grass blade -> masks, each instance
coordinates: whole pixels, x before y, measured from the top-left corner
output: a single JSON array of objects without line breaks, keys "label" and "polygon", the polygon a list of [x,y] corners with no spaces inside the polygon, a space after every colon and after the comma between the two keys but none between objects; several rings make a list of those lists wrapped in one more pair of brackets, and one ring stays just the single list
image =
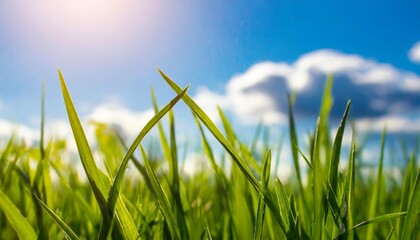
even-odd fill
[{"label": "grass blade", "polygon": [[291,210],[290,205],[288,199],[288,197],[283,185],[278,177],[276,177],[275,182],[275,190],[277,199],[277,203],[280,210],[280,213],[282,218],[285,223],[286,230],[289,231],[290,227],[290,223],[289,218],[290,220],[289,214],[291,214]]},{"label": "grass blade", "polygon": [[151,166],[147,156],[142,146],[140,144],[140,147],[144,162],[146,169],[150,179],[157,199],[160,204],[160,207],[167,223],[172,238],[177,240],[181,238],[179,230],[175,216],[173,214],[172,209],[167,197],[164,192],[154,171]]},{"label": "grass blade", "polygon": [[[405,174],[403,183],[402,188],[401,198],[400,205],[400,212],[402,212],[407,211],[409,199],[410,198],[411,188],[414,184],[412,181],[414,180],[413,176],[415,175],[414,162],[414,153],[410,156],[410,161],[405,170]],[[403,226],[404,226],[404,221],[400,221],[398,225],[398,237],[401,238]]]},{"label": "grass blade", "polygon": [[415,182],[410,194],[410,198],[409,200],[407,214],[402,231],[402,239],[411,239],[414,231],[416,229],[415,225],[417,216],[417,212],[420,206],[420,171],[419,171],[416,178]]},{"label": "grass blade", "polygon": [[[188,94],[185,94],[182,99],[190,108],[193,112],[203,123],[210,131],[213,135],[222,145],[228,152],[232,157],[232,158],[241,170],[245,176],[255,188],[261,192],[260,186],[258,182],[249,169],[247,165],[235,150],[234,148],[227,140],[216,126],[204,112],[192,99]],[[178,93],[182,91],[182,89],[168,77],[164,73],[159,70],[160,74],[171,87],[174,91]]]},{"label": "grass blade", "polygon": [[135,150],[138,146],[142,140],[155,124],[177,103],[186,92],[188,90],[189,86],[188,86],[178,95],[172,100],[153,117],[143,128],[129,148],[121,163],[118,168],[117,173],[114,179],[114,182],[109,192],[108,199],[108,208],[111,214],[113,214],[115,207],[116,202],[119,195],[119,193],[125,174],[128,163],[132,156]]},{"label": "grass blade", "polygon": [[[259,239],[263,239],[263,231],[265,212],[266,205],[264,201],[263,195],[260,195],[258,201],[257,220],[256,218],[254,230],[254,235],[253,239],[255,240]],[[271,165],[271,150],[269,150],[266,155],[266,157],[263,164],[263,170],[261,176],[261,183],[262,189],[263,191],[267,191],[270,177]]]},{"label": "grass blade", "polygon": [[21,239],[35,240],[37,239],[37,235],[36,233],[28,221],[21,213],[19,210],[13,203],[5,194],[0,188],[0,206],[9,222],[12,226],[19,237]]},{"label": "grass blade", "polygon": [[95,193],[95,197],[104,199],[103,195],[106,191],[105,186],[100,176],[99,171],[95,163],[88,143],[79,119],[73,104],[73,102],[69,93],[63,76],[60,70],[58,70],[62,92],[68,116],[75,139],[79,154],[88,179],[93,189],[97,189],[101,192]]},{"label": "grass blade", "polygon": [[[379,223],[390,220],[399,218],[403,216],[407,215],[407,212],[399,212],[395,213],[391,213],[375,217],[368,220],[362,222],[354,226],[352,229],[355,229],[365,225],[369,225],[369,226],[375,223]],[[409,238],[402,238],[405,239],[411,239]]]},{"label": "grass blade", "polygon": [[[385,144],[386,128],[384,128],[382,133],[381,142],[381,146],[379,163],[377,173],[376,182],[373,191],[370,203],[369,218],[374,218],[376,214],[376,212],[378,208],[378,204],[380,197],[380,191],[382,182],[383,174],[383,166],[384,150]],[[366,239],[373,239],[374,229],[374,225],[369,225],[367,231]]]},{"label": "grass blade", "polygon": [[[163,155],[164,153],[165,158],[169,160],[171,157],[171,152],[163,127],[161,122],[159,121],[157,124],[158,131],[160,140],[160,145],[162,149]],[[151,90],[151,95],[152,99],[153,107],[156,113],[157,113],[159,109],[153,88]]]},{"label": "grass blade", "polygon": [[[254,176],[245,162],[235,150],[234,148],[227,140],[209,117],[205,113],[194,101],[187,93],[182,98],[183,100],[192,111],[203,123],[207,128],[225,149],[229,154],[234,162],[254,188],[261,194],[265,194],[264,199],[267,205],[274,213],[275,218],[279,223],[282,229],[285,230],[285,225],[278,214],[278,210],[274,204],[270,194],[263,192],[260,185]],[[159,73],[175,92],[179,93],[183,90],[159,69],[158,68]]]},{"label": "grass blade", "polygon": [[[309,207],[307,201],[305,197],[305,190],[304,190],[299,161],[299,153],[304,159],[310,168],[312,169],[312,165],[301,151],[298,145],[298,140],[296,127],[294,117],[293,107],[295,100],[295,94],[293,94],[288,96],[288,100],[289,122],[289,132],[291,147],[292,155],[294,166],[296,172],[299,194],[300,192],[301,197],[299,198],[302,203],[303,208],[302,208],[304,216],[310,216],[310,212]],[[303,218],[303,223],[306,231],[310,230],[310,221],[304,221],[310,218]]]},{"label": "grass blade", "polygon": [[[94,193],[95,198],[101,210],[104,219],[107,224],[104,226],[110,226],[112,219],[112,215],[111,215],[104,197],[108,192],[110,185],[107,178],[102,176],[100,171],[96,165],[88,143],[82,127],[66,85],[64,78],[60,70],[58,68],[58,72],[64,100],[69,120],[71,126],[78,150],[81,161],[91,187]],[[137,239],[138,234],[136,226],[133,220],[122,202],[120,200],[118,212],[119,215],[118,220],[118,226],[115,233],[117,238],[130,239]]]},{"label": "grass blade", "polygon": [[[348,216],[344,216],[344,229],[348,229],[350,227],[348,226],[353,226],[353,203],[354,199],[355,177],[355,172],[356,164],[355,160],[356,152],[356,146],[354,136],[351,145],[351,150],[347,175],[347,180],[345,188],[345,193],[347,194],[345,199],[347,206],[347,211],[345,214]],[[348,232],[346,232],[347,236],[348,236],[347,239],[353,239],[353,229],[352,229]]]},{"label": "grass blade", "polygon": [[60,228],[70,239],[75,240],[79,239],[77,235],[75,234],[71,228],[67,226],[61,218],[57,215],[44,203],[37,197],[34,194],[34,196],[37,201],[41,206],[44,210],[53,220]]},{"label": "grass blade", "polygon": [[324,222],[323,217],[324,219],[324,208],[322,182],[322,169],[321,162],[319,154],[321,141],[320,140],[320,128],[322,127],[320,121],[319,117],[315,135],[314,144],[314,150],[312,159],[313,163],[312,162],[313,169],[312,173],[313,195],[313,206],[314,210],[312,235],[312,239],[323,239]]},{"label": "grass blade", "polygon": [[45,134],[44,134],[45,116],[45,84],[43,80],[42,84],[42,88],[41,107],[41,117],[40,136],[40,149],[41,159],[44,159],[45,157],[44,140]]},{"label": "grass blade", "polygon": [[351,101],[348,101],[344,114],[339,127],[337,131],[335,139],[333,145],[333,149],[332,149],[330,162],[329,169],[329,180],[328,182],[332,189],[334,194],[337,195],[338,177],[338,169],[340,158],[340,154],[342,146],[342,141],[344,133],[347,117],[350,109],[351,103]]}]

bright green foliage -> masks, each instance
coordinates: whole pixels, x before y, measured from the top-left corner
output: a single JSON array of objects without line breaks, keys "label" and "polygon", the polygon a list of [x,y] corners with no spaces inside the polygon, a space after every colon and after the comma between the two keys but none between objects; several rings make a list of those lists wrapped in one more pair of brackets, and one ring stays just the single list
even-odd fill
[{"label": "bright green foliage", "polygon": [[20,239],[37,239],[36,233],[26,218],[21,214],[19,210],[7,196],[0,189],[0,207],[8,220],[13,227]]},{"label": "bright green foliage", "polygon": [[[289,98],[289,131],[291,159],[282,159],[276,149],[270,146],[268,131],[261,122],[251,143],[244,143],[222,110],[218,108],[222,127],[217,126],[186,92],[160,70],[162,77],[175,92],[173,100],[160,109],[152,90],[152,98],[155,114],[132,142],[128,142],[111,126],[98,122],[89,123],[95,128],[96,145],[89,145],[63,77],[59,70],[59,76],[65,105],[78,149],[78,157],[69,157],[67,153],[67,143],[61,140],[46,139],[44,132],[49,126],[44,123],[44,93],[42,94],[40,143],[35,146],[28,146],[14,137],[4,142],[0,141],[0,239],[214,239],[420,239],[420,173],[416,151],[409,155],[405,148],[402,162],[408,164],[400,169],[401,175],[390,175],[384,162],[385,152],[385,130],[378,151],[380,158],[374,172],[364,164],[362,156],[364,144],[357,136],[354,128],[351,146],[344,146],[343,139],[350,116],[350,101],[344,110],[340,124],[331,128],[338,128],[335,136],[331,137],[330,117],[333,101],[332,90],[333,84],[332,77],[328,78],[320,105],[318,124],[307,136],[298,136],[293,109],[295,94]],[[193,174],[186,174],[184,170],[186,159],[180,152],[174,106],[182,100],[192,112],[202,145],[197,151],[200,165]],[[280,166],[279,161],[294,163],[294,173],[288,181],[281,181],[275,174]],[[222,153],[214,151],[215,146],[205,134],[209,134],[224,148]],[[153,139],[150,133],[156,127],[158,139]],[[375,174],[362,174],[368,169]],[[83,166],[84,172],[79,172],[79,165]]]}]

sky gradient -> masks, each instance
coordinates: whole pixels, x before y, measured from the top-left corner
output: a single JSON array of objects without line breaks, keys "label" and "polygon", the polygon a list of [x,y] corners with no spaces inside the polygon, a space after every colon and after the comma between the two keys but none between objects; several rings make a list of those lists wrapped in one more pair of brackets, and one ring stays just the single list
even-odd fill
[{"label": "sky gradient", "polygon": [[[320,96],[326,76],[333,73],[335,80],[334,84],[335,106],[331,116],[339,119],[348,98],[353,100],[352,118],[358,120],[360,128],[379,132],[386,122],[391,132],[420,132],[420,7],[420,1],[263,1],[176,1],[155,0],[137,1],[133,0],[15,1],[0,1],[0,137],[9,134],[15,123],[29,139],[36,139],[39,121],[41,86],[44,80],[46,88],[46,114],[53,133],[65,128],[66,117],[57,75],[57,65],[62,70],[79,113],[84,120],[97,120],[119,125],[127,134],[135,134],[151,115],[150,87],[155,89],[158,100],[162,105],[175,95],[156,72],[157,66],[181,86],[191,85],[189,92],[216,121],[215,104],[219,105],[241,126],[254,126],[262,118],[268,125],[284,126],[286,107],[285,95],[292,90],[297,92],[296,112],[300,119],[314,119],[318,111]],[[192,119],[184,120],[180,113],[178,123],[188,126]],[[176,106],[182,114],[186,108]]]}]

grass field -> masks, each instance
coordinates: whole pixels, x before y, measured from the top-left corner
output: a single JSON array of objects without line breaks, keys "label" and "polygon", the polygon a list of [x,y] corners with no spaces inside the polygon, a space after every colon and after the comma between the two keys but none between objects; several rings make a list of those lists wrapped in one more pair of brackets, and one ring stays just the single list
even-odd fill
[{"label": "grass field", "polygon": [[[344,110],[340,126],[330,126],[329,115],[332,106],[331,79],[327,81],[320,109],[317,127],[307,136],[297,136],[293,111],[294,96],[289,97],[289,135],[291,146],[282,146],[291,148],[294,172],[290,181],[282,182],[273,173],[272,166],[278,166],[278,161],[287,161],[274,157],[267,145],[264,149],[255,148],[256,142],[246,143],[240,141],[235,131],[221,110],[220,114],[222,129],[218,128],[187,93],[188,87],[182,89],[161,71],[162,77],[175,92],[174,99],[162,108],[154,101],[156,114],[144,127],[133,142],[128,143],[111,127],[97,123],[96,128],[97,145],[93,151],[88,143],[63,77],[59,70],[63,97],[69,120],[76,141],[81,163],[85,172],[86,180],[79,178],[78,165],[66,158],[66,143],[62,141],[49,141],[44,135],[44,116],[43,109],[39,144],[32,147],[13,137],[6,142],[1,142],[0,155],[0,239],[190,239],[420,239],[420,174],[416,152],[407,153],[406,167],[399,169],[400,174],[387,175],[383,162],[387,130],[383,132],[381,145],[377,147],[380,158],[373,174],[364,174],[360,161],[360,153],[363,148],[353,136],[349,156],[342,156],[342,141],[345,129],[356,134],[347,121],[351,103]],[[178,152],[174,115],[171,109],[175,104],[186,104],[191,110],[196,120],[196,126],[201,134],[202,154],[210,164],[211,168],[198,171],[191,175],[181,174],[179,163],[184,161]],[[225,151],[226,159],[232,163],[228,172],[215,159],[222,153],[213,151],[209,138],[215,138]],[[158,129],[160,153],[150,150],[142,141],[149,133],[152,128]],[[308,137],[309,147],[300,148],[298,139]],[[125,177],[129,165],[136,169],[134,176]],[[331,139],[330,128],[337,128],[335,136]],[[164,116],[168,116],[169,124],[159,120]],[[346,159],[344,169],[339,166],[342,158]],[[300,166],[302,158],[306,166]]]}]

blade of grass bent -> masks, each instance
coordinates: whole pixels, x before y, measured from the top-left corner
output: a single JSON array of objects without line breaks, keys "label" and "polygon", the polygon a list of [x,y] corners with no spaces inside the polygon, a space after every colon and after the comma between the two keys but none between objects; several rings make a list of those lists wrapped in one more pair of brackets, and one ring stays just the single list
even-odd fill
[{"label": "blade of grass bent", "polygon": [[[264,200],[269,208],[276,214],[273,214],[283,230],[285,230],[285,226],[283,222],[278,213],[278,210],[275,205],[271,197],[271,195],[262,191],[261,187],[256,179],[253,175],[244,161],[234,149],[233,147],[227,140],[216,126],[211,120],[204,112],[192,99],[187,93],[182,98],[183,100],[197,117],[198,117],[212,134],[214,136],[230,155],[233,161],[239,168],[251,184],[260,194],[264,194]],[[183,90],[167,76],[158,68],[159,73],[175,92],[179,93]]]},{"label": "blade of grass bent", "polygon": [[[242,171],[246,177],[257,190],[262,191],[257,180],[250,171],[247,165],[234,149],[234,148],[227,140],[208,116],[204,112],[192,99],[188,94],[185,94],[182,99],[190,108],[193,112],[203,123],[210,131],[214,136],[224,147],[232,157],[234,161]],[[159,70],[160,74],[164,79],[171,87],[174,91],[178,93],[182,91],[182,89],[161,71]]]},{"label": "blade of grass bent", "polygon": [[142,140],[155,124],[175,105],[181,98],[186,92],[188,90],[189,86],[188,86],[178,95],[172,100],[149,121],[144,127],[134,141],[127,152],[122,161],[117,171],[117,173],[114,179],[114,182],[109,192],[108,199],[108,207],[112,214],[113,210],[114,212],[116,202],[119,195],[119,193],[125,174],[126,169],[129,161],[135,150],[138,146]]},{"label": "blade of grass bent", "polygon": [[44,203],[36,196],[34,195],[35,198],[44,210],[53,220],[60,228],[70,239],[75,240],[79,239],[77,236],[69,226],[57,215]]},{"label": "blade of grass bent", "polygon": [[[352,229],[355,229],[365,225],[370,225],[375,223],[379,223],[390,220],[399,218],[403,216],[407,215],[407,212],[398,212],[396,213],[392,213],[386,214],[372,218],[368,220],[361,222],[360,223],[355,225]],[[411,239],[409,238],[408,238],[406,239]]]},{"label": "blade of grass bent", "polygon": [[28,220],[23,216],[19,210],[1,189],[0,190],[0,207],[11,225],[21,240],[22,239],[35,240],[37,239],[37,235],[35,231],[32,227]]},{"label": "blade of grass bent", "polygon": [[[80,158],[96,200],[101,210],[103,217],[108,224],[112,221],[112,217],[109,213],[106,201],[104,197],[107,193],[109,189],[109,182],[104,182],[108,178],[103,178],[98,168],[95,163],[88,143],[79,119],[66,85],[65,80],[59,68],[58,73],[64,101],[66,108],[69,120],[77,146]],[[138,235],[137,228],[122,201],[119,204],[118,218],[117,237],[128,239],[136,239]]]}]

